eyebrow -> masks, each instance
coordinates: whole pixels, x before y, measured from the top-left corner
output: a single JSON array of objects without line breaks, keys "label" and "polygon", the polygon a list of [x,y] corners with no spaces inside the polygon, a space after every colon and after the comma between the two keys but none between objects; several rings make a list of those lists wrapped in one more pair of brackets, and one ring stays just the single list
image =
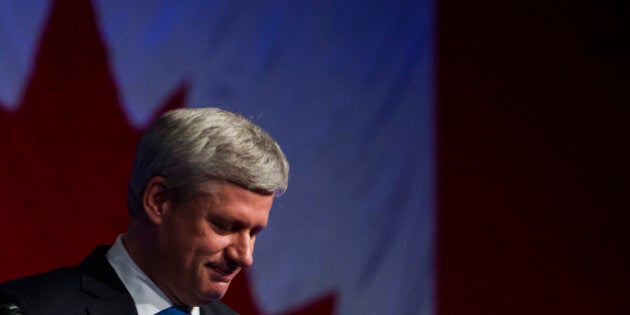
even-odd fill
[{"label": "eyebrow", "polygon": [[[234,218],[230,216],[227,216],[219,214],[211,214],[210,217],[212,220],[216,220],[220,222],[221,223],[229,223],[238,229],[242,229],[248,227],[249,225],[245,222],[237,218]],[[263,230],[267,226],[263,225],[255,225],[251,227],[251,230],[254,230],[255,232],[259,232]]]}]

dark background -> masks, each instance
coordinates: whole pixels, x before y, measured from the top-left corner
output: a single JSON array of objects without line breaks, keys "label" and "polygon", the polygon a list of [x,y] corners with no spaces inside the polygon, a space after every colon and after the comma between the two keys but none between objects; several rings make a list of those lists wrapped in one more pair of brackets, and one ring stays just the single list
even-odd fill
[{"label": "dark background", "polygon": [[629,162],[628,91],[630,87],[628,1],[464,1],[438,0],[437,44],[438,176],[438,314],[628,314],[630,310],[630,249],[628,245],[628,166]]}]

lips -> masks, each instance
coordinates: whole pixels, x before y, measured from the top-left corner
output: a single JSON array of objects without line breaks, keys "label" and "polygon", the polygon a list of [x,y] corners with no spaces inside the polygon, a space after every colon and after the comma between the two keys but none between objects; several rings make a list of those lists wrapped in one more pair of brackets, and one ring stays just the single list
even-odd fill
[{"label": "lips", "polygon": [[230,282],[235,275],[236,275],[237,271],[236,269],[228,268],[222,267],[224,266],[209,263],[205,265],[206,267],[211,269],[214,273],[217,281],[226,282]]}]

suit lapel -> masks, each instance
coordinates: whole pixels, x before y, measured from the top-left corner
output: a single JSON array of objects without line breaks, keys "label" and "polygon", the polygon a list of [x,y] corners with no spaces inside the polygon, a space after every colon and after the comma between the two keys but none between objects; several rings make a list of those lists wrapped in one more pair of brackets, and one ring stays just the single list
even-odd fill
[{"label": "suit lapel", "polygon": [[96,297],[95,302],[86,308],[87,314],[94,315],[119,314],[127,314],[132,315],[137,313],[133,300],[114,270],[108,262],[105,256],[109,246],[98,246],[79,266],[81,277],[81,290],[82,290]]},{"label": "suit lapel", "polygon": [[208,304],[200,308],[200,314],[203,315],[239,315],[236,312],[221,302],[219,301],[213,301]]},{"label": "suit lapel", "polygon": [[217,315],[221,313],[216,313],[212,310],[213,309],[207,306],[203,306],[205,307],[200,307],[200,315]]},{"label": "suit lapel", "polygon": [[138,315],[134,304],[132,303],[130,304],[126,296],[118,294],[114,295],[102,297],[96,300],[96,302],[86,308],[86,313],[90,315],[109,315],[113,314],[132,315]]}]

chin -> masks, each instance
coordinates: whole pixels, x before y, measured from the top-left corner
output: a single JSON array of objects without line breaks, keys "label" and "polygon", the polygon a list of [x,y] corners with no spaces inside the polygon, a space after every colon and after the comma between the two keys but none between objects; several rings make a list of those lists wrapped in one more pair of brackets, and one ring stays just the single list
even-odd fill
[{"label": "chin", "polygon": [[213,283],[211,288],[210,288],[201,294],[201,295],[205,301],[204,305],[214,300],[218,300],[222,298],[225,294],[226,293],[229,286],[229,283],[221,283],[219,284]]},{"label": "chin", "polygon": [[210,303],[213,301],[219,300],[223,296],[225,292],[221,292],[213,291],[211,292],[199,292],[195,295],[197,296],[192,297],[192,300],[186,303],[186,305],[195,306],[201,307]]}]

